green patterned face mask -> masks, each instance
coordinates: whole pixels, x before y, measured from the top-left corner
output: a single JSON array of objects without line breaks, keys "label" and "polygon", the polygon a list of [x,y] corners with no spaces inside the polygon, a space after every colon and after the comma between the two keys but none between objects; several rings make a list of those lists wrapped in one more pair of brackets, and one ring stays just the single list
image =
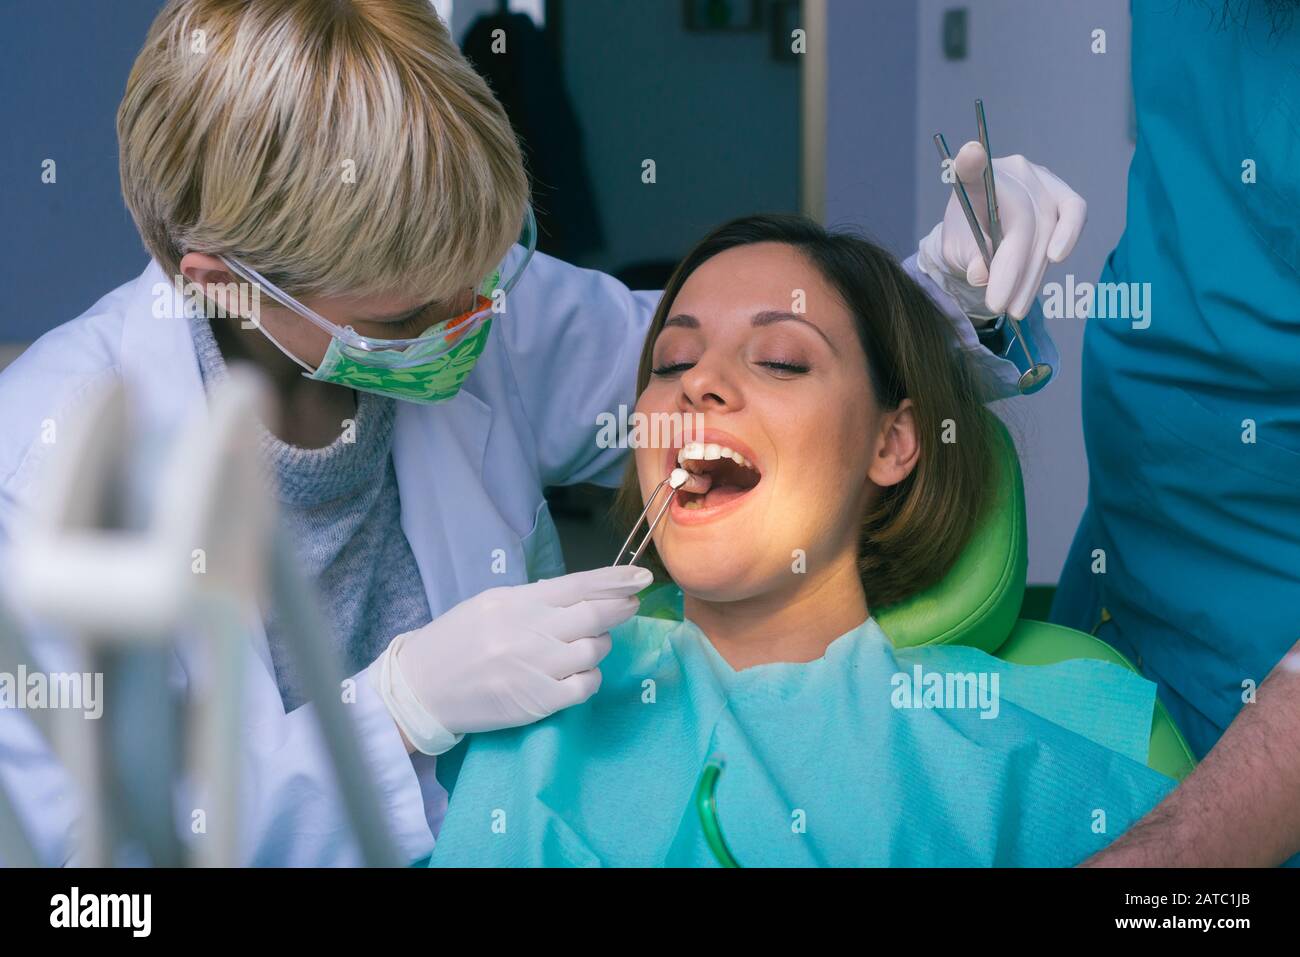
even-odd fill
[{"label": "green patterned face mask", "polygon": [[384,340],[359,335],[350,327],[341,327],[319,315],[234,258],[221,257],[237,276],[264,289],[273,299],[329,333],[332,339],[319,366],[313,369],[282,346],[259,324],[258,328],[278,348],[305,369],[308,378],[416,403],[435,404],[455,397],[485,347],[499,296],[512,290],[531,259],[537,241],[533,211],[527,209],[519,242],[525,254],[514,263],[505,282],[500,281],[504,270],[498,270],[481,285],[472,310],[438,323],[414,339]]},{"label": "green patterned face mask", "polygon": [[486,343],[491,325],[491,300],[480,296],[478,310],[437,324],[428,330],[413,344],[400,351],[390,350],[374,352],[357,349],[337,337],[333,338],[321,363],[309,378],[417,403],[434,404],[453,398],[474,366]]}]

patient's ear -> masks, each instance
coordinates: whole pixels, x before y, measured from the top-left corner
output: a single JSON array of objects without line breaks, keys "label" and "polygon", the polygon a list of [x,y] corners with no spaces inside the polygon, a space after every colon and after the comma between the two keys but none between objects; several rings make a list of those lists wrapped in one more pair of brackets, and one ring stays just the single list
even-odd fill
[{"label": "patient's ear", "polygon": [[881,428],[876,438],[875,447],[868,471],[868,476],[875,485],[883,487],[892,486],[904,480],[913,470],[918,459],[920,450],[915,417],[910,399],[904,399],[896,409],[883,414]]}]

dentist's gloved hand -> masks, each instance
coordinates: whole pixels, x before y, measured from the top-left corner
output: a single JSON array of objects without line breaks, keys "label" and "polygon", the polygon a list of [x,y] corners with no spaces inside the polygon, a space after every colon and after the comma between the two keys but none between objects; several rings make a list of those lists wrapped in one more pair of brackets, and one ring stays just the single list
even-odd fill
[{"label": "dentist's gloved hand", "polygon": [[526,725],[590,698],[600,687],[599,665],[611,648],[609,629],[631,617],[638,610],[637,592],[651,583],[652,574],[642,567],[620,566],[581,572],[529,584],[489,589],[461,603],[420,629],[396,637],[369,670],[369,676],[408,742],[424,754],[439,754],[452,748],[464,734]]},{"label": "dentist's gloved hand", "polygon": [[[1025,317],[1037,297],[1048,262],[1061,263],[1073,249],[1086,221],[1086,201],[1049,170],[1018,155],[993,159],[996,192],[1003,239],[992,261],[991,275],[984,262],[956,195],[950,196],[944,219],[920,244],[917,262],[919,268],[951,295],[974,321],[1008,312],[1017,319]],[[988,217],[982,178],[987,158],[982,146],[974,140],[964,145],[954,159],[955,172],[966,188],[988,242]]]}]

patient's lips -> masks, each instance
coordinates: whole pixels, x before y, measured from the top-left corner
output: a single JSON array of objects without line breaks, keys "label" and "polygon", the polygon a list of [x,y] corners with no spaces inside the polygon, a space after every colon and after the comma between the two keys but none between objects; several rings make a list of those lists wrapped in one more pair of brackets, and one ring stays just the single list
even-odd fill
[{"label": "patient's lips", "polygon": [[673,511],[681,519],[705,519],[706,515],[745,496],[761,481],[761,471],[744,453],[728,445],[716,442],[690,442],[677,453],[677,464],[691,473],[692,478],[675,496]]}]

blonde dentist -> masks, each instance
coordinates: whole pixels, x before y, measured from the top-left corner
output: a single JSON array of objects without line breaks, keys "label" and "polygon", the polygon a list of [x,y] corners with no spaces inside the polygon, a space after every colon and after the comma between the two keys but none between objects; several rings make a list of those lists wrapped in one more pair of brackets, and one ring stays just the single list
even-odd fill
[{"label": "blonde dentist", "polygon": [[[256,364],[274,384],[284,415],[275,433],[256,426],[288,530],[334,628],[322,638],[360,679],[351,710],[394,836],[410,861],[430,853],[447,800],[433,773],[436,757],[464,733],[531,722],[594,694],[611,627],[632,614],[644,576],[626,568],[567,575],[542,491],[546,485],[619,481],[625,450],[597,447],[597,414],[632,402],[640,342],[657,297],[514,245],[527,216],[528,189],[517,142],[499,105],[457,50],[427,0],[248,3],[172,0],[157,17],[129,79],[118,117],[123,194],[152,260],[142,274],[40,339],[0,377],[0,535],[40,491],[42,423],[75,416],[82,397],[104,378],[124,380],[146,429],[161,434],[176,428],[235,359]],[[252,629],[241,744],[248,769],[242,836],[250,864],[354,864],[358,859],[312,719],[278,637],[275,609],[266,609]],[[20,715],[0,713],[0,776],[49,862],[65,861],[77,811],[54,763]],[[1021,180],[999,180],[1006,234],[989,287],[1000,295],[1043,266],[1045,236],[1063,256],[1082,226],[1082,211],[1040,189],[1037,168],[1025,163]],[[947,293],[975,302],[963,248],[939,226],[919,264],[998,394],[1014,376],[1013,364],[981,352],[971,323]],[[204,287],[235,282],[242,273],[262,279],[256,328],[232,319],[155,315],[177,277]],[[508,287],[506,311],[485,324],[480,295]],[[199,664],[178,653],[174,674],[180,686],[199,678]],[[375,359],[369,347],[396,341],[394,364]]]}]

